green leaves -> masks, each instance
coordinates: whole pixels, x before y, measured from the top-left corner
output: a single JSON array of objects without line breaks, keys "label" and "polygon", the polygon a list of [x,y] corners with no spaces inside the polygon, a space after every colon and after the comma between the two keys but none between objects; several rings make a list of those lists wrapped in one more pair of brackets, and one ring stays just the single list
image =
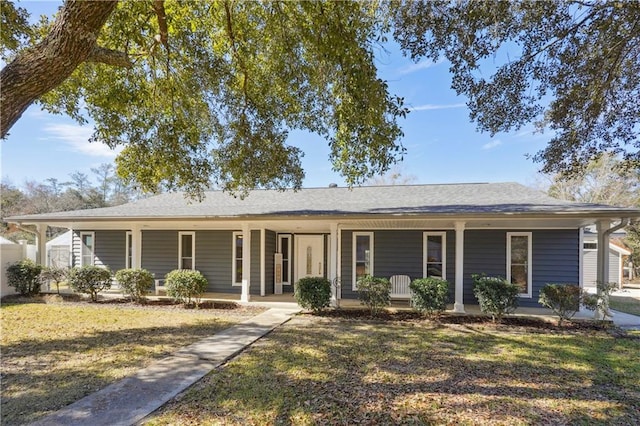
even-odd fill
[{"label": "green leaves", "polygon": [[116,68],[102,64],[85,63],[63,84],[41,100],[49,111],[66,113],[82,123],[88,116],[95,124],[94,141],[126,146],[117,161],[119,175],[130,182],[137,182],[143,190],[154,192],[161,189],[184,190],[197,199],[212,185],[240,195],[253,188],[300,188],[304,175],[300,161],[303,151],[287,144],[288,129],[302,129],[317,133],[330,140],[332,164],[352,186],[385,171],[403,155],[404,149],[398,141],[402,134],[396,120],[407,113],[400,98],[390,96],[386,83],[377,77],[373,49],[383,27],[381,9],[354,2],[165,2],[168,43],[157,43],[159,28],[156,14],[148,1],[119,4],[100,36],[99,45],[124,52],[131,58],[132,68]]},{"label": "green leaves", "polygon": [[640,32],[636,29],[640,17],[640,4],[636,2],[532,2],[526,1],[482,2],[412,1],[394,3],[391,10],[394,16],[394,35],[405,51],[415,59],[426,57],[435,60],[444,55],[451,63],[452,88],[469,98],[470,118],[477,122],[479,129],[493,134],[517,129],[533,121],[541,129],[551,130],[552,135],[546,148],[533,156],[534,160],[543,164],[542,172],[558,172],[573,175],[583,170],[584,166],[603,152],[623,155],[629,167],[637,169],[640,165],[638,126],[640,122]]}]

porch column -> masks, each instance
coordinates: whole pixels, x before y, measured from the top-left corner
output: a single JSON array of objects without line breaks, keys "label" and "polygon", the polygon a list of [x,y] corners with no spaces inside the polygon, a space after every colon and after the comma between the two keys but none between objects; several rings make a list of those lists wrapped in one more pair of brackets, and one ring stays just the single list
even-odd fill
[{"label": "porch column", "polygon": [[142,268],[141,260],[142,250],[142,232],[139,225],[136,224],[131,227],[131,249],[132,253],[131,260],[131,268],[134,269]]},{"label": "porch column", "polygon": [[265,249],[266,235],[266,231],[264,228],[260,228],[260,292],[261,296],[266,296],[266,267],[265,263],[266,259]]},{"label": "porch column", "polygon": [[[581,227],[579,230],[579,277],[578,284],[581,291],[584,289],[584,228]],[[581,302],[579,305],[579,312],[585,312],[586,308]]]},{"label": "porch column", "polygon": [[465,313],[463,299],[463,291],[464,255],[464,236],[465,222],[454,222],[455,230],[455,238],[456,242],[455,251],[455,295],[454,312],[459,313]]},{"label": "porch column", "polygon": [[338,305],[337,271],[338,251],[338,227],[337,223],[330,223],[330,250],[328,258],[329,260],[329,279],[332,285],[331,298],[331,307],[337,307]]},{"label": "porch column", "polygon": [[47,261],[46,250],[46,238],[47,224],[37,224],[36,227],[36,264],[46,266]]},{"label": "porch column", "polygon": [[[610,220],[604,219],[597,222],[596,226],[597,232],[597,269],[596,280],[597,296],[599,300],[602,296],[602,293],[599,284],[609,283],[609,235],[607,231],[610,229]],[[601,319],[604,315],[598,307],[595,312],[595,319]]]},{"label": "porch column", "polygon": [[244,223],[242,229],[243,240],[242,245],[242,291],[240,301],[243,302],[250,302],[250,283],[251,261],[251,231],[248,223]]}]

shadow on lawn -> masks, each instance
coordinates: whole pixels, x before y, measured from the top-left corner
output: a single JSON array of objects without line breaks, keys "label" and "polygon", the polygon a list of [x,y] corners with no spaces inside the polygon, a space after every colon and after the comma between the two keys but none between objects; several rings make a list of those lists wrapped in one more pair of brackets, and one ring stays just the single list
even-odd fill
[{"label": "shadow on lawn", "polygon": [[[610,358],[609,351],[620,351],[620,357],[637,355],[637,342],[613,339],[604,333],[587,333],[580,335],[538,335],[530,342],[522,336],[511,337],[468,326],[452,328],[442,324],[385,324],[350,321],[323,320],[316,322],[310,320],[307,325],[294,322],[276,331],[269,338],[200,383],[185,398],[167,407],[178,415],[193,416],[207,422],[219,420],[241,423],[304,423],[306,419],[314,423],[367,424],[436,423],[549,423],[553,424],[601,422],[623,424],[637,424],[640,419],[637,374],[626,378],[620,364],[624,360]],[[252,418],[257,413],[265,413],[265,417]]]},{"label": "shadow on lawn", "polygon": [[[27,339],[11,345],[2,345],[2,379],[1,424],[24,424],[60,408],[104,387],[115,380],[106,373],[111,369],[137,369],[144,363],[144,359],[161,359],[181,347],[213,334],[234,324],[233,322],[217,319],[200,324],[105,331],[96,331],[81,337],[65,338],[49,340]],[[74,365],[73,360],[79,354],[91,354],[91,359],[86,360],[82,366]]]}]

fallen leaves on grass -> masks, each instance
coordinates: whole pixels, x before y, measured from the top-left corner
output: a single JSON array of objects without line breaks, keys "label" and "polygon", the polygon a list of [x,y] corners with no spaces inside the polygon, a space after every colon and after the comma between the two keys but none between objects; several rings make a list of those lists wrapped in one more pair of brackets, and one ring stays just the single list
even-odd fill
[{"label": "fallen leaves on grass", "polygon": [[640,342],[634,339],[617,339],[604,331],[579,329],[568,332],[539,328],[498,325],[483,322],[437,323],[416,319],[408,322],[334,318],[303,315],[282,326],[221,369],[209,375],[148,421],[153,425],[207,424],[252,425],[291,424],[473,424],[490,425],[604,423],[633,424],[640,422]]},{"label": "fallen leaves on grass", "polygon": [[263,309],[247,308],[216,310],[187,310],[170,306],[140,306],[129,303],[107,304],[79,302],[47,304],[43,303],[4,303],[0,310],[2,329],[0,344],[2,355],[1,379],[2,383],[2,424],[24,424],[71,403],[149,364],[152,360],[166,356],[180,347],[209,336],[239,321],[255,315]]}]

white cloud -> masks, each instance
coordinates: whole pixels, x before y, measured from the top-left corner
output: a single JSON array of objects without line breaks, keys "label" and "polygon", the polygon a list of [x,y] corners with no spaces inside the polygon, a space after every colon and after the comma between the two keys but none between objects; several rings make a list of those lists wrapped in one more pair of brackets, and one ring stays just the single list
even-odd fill
[{"label": "white cloud", "polygon": [[424,60],[401,68],[397,71],[398,75],[404,75],[413,73],[421,70],[430,68],[439,64],[443,62],[443,59],[439,59],[438,61],[434,62],[430,60]]},{"label": "white cloud", "polygon": [[483,150],[487,150],[495,148],[503,143],[502,142],[502,141],[498,139],[491,141],[483,145],[482,148]]},{"label": "white cloud", "polygon": [[443,104],[439,105],[435,104],[429,104],[421,105],[409,108],[410,111],[419,111],[434,110],[449,109],[465,107],[467,105],[463,103],[457,103],[455,104]]},{"label": "white cloud", "polygon": [[69,124],[47,124],[43,130],[49,134],[44,138],[63,142],[70,151],[77,152],[88,156],[114,158],[118,154],[121,149],[112,150],[106,145],[98,142],[90,143],[88,139],[92,136],[93,129],[89,127]]}]

